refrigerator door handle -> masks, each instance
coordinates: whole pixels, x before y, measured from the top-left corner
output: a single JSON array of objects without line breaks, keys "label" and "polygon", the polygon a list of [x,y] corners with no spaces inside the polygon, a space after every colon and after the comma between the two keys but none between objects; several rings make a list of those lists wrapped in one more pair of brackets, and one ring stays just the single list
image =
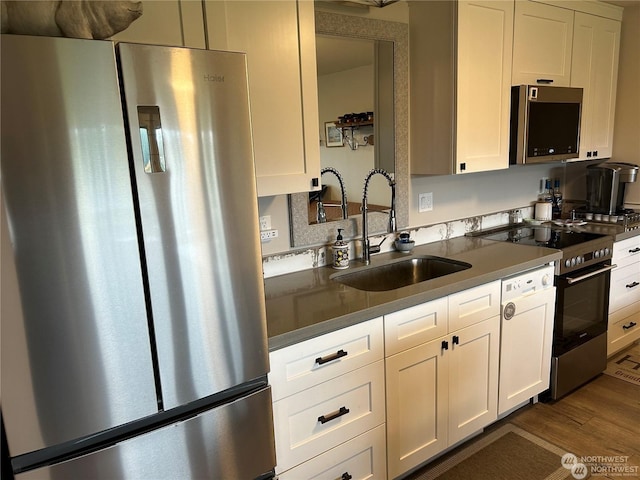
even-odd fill
[{"label": "refrigerator door handle", "polygon": [[160,114],[158,106],[137,106],[140,139],[141,141],[144,169],[145,173],[162,173],[166,172],[166,164],[163,140],[162,137],[162,128]]}]

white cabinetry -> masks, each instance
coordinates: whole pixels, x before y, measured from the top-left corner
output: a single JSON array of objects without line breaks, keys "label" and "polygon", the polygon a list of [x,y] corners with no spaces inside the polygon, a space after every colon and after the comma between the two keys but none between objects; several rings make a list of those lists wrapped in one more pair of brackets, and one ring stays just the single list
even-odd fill
[{"label": "white cabinetry", "polygon": [[528,272],[502,280],[502,308],[498,415],[506,413],[549,388],[550,376],[556,293],[556,289],[553,285],[554,267],[548,266],[541,269]]},{"label": "white cabinetry", "polygon": [[550,84],[556,86],[569,86],[571,79],[571,59],[573,40],[573,33],[574,11],[532,1],[516,1],[515,5],[513,62],[512,81],[513,85],[541,84]]},{"label": "white cabinetry", "polygon": [[411,119],[411,174],[439,174],[466,173],[508,168],[510,92],[513,33],[513,2],[461,0],[457,2],[433,2],[409,1],[410,17],[411,93],[412,98]]},{"label": "white cabinetry", "polygon": [[640,338],[640,235],[615,243],[614,247],[612,263],[618,265],[611,274],[609,305],[608,336],[608,345],[607,354],[612,355]]},{"label": "white cabinetry", "polygon": [[252,127],[258,196],[266,196],[315,190],[314,179],[319,182],[320,168],[315,41],[314,2],[286,0],[282,1],[205,1],[205,10],[209,48],[247,52]]},{"label": "white cabinetry", "polygon": [[113,41],[190,47],[197,48],[205,48],[203,12],[201,2],[175,0],[155,1],[143,0],[143,14],[126,29],[112,37]]},{"label": "white cabinetry", "polygon": [[549,0],[545,2],[531,1],[517,1],[515,7],[513,62],[512,85],[531,84],[550,84],[555,86],[583,87],[583,100],[579,160],[610,158],[612,153],[613,129],[615,112],[621,21],[621,8],[599,2],[561,2]]},{"label": "white cabinetry", "polygon": [[499,336],[500,282],[495,282],[385,316],[385,333],[394,332],[391,337],[393,343],[387,348],[386,369],[388,478],[394,478],[416,467],[435,455],[483,428],[497,419]]},{"label": "white cabinetry", "polygon": [[[283,478],[314,478],[318,475],[341,470],[356,478],[384,478],[386,469],[384,441],[379,440],[384,437],[385,410],[382,318],[377,318],[275,351],[270,353],[271,371],[269,378],[272,386],[277,466],[276,471]],[[373,457],[375,461],[367,463]]]},{"label": "white cabinetry", "polygon": [[574,26],[574,42],[571,75],[571,87],[583,87],[583,111],[581,129],[579,159],[599,158],[610,158],[612,154],[613,132],[617,85],[621,22],[592,15],[576,12]]}]

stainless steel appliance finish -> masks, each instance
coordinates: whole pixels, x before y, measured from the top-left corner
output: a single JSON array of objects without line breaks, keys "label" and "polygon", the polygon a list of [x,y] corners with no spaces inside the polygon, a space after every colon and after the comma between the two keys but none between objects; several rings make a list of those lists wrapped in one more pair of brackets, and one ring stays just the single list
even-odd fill
[{"label": "stainless steel appliance finish", "polygon": [[14,473],[25,478],[181,478],[254,478],[272,474],[275,463],[272,428],[265,312],[245,60],[244,54],[128,44],[119,44],[122,71],[119,84],[115,47],[111,42],[57,38],[2,35],[2,69],[2,414]]},{"label": "stainless steel appliance finish", "polygon": [[596,165],[591,165],[587,167],[587,187],[588,209],[589,212],[611,215],[621,213],[626,213],[624,206],[625,188],[627,183],[634,183],[637,179],[639,167],[633,164],[609,162]]},{"label": "stainless steel appliance finish", "polygon": [[[119,50],[137,188],[157,346],[164,407],[168,409],[217,392],[263,375],[269,369],[261,253],[257,220],[258,216],[244,55],[217,52],[213,63],[211,52],[120,43]],[[155,126],[155,135],[161,135],[167,172],[146,173],[140,129],[139,106],[158,106],[161,127]]]},{"label": "stainless steel appliance finish", "polygon": [[554,400],[558,399],[569,393],[595,377],[604,371],[607,365],[607,334],[605,332],[582,344],[562,355],[552,357],[551,370],[551,385],[549,397]]},{"label": "stainless steel appliance finish", "polygon": [[[171,479],[251,479],[256,477],[255,466],[265,453],[264,437],[271,434],[272,424],[261,412],[269,408],[271,397],[264,389],[247,397],[222,406],[215,410],[206,412],[176,424],[168,425],[75,459],[16,475],[17,480],[102,479]],[[217,465],[216,471],[212,475],[210,465]],[[240,451],[242,458],[237,458]]]},{"label": "stainless steel appliance finish", "polygon": [[533,85],[512,86],[511,107],[510,164],[538,163],[570,160],[579,156],[579,144],[582,108],[583,88],[576,88]]}]

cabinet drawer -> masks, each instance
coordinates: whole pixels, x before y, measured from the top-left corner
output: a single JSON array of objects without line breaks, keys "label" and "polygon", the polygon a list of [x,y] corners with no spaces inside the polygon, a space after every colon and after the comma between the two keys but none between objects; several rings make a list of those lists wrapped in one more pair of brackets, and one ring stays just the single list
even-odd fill
[{"label": "cabinet drawer", "polygon": [[354,480],[381,480],[386,479],[385,426],[381,425],[306,462],[279,475],[279,480],[298,480],[303,479],[312,480],[350,478]]},{"label": "cabinet drawer", "polygon": [[387,357],[447,334],[448,299],[443,298],[398,311],[384,316],[385,356]]},{"label": "cabinet drawer", "polygon": [[614,243],[613,254],[613,263],[617,264],[620,268],[635,262],[640,262],[640,236],[637,236]]},{"label": "cabinet drawer", "polygon": [[625,267],[618,267],[613,270],[611,274],[609,313],[613,313],[619,309],[634,303],[640,301],[640,264],[634,263]]},{"label": "cabinet drawer", "polygon": [[636,302],[609,315],[609,329],[607,332],[607,355],[611,355],[629,345],[636,340],[640,338],[640,302]]},{"label": "cabinet drawer", "polygon": [[364,322],[302,342],[290,346],[270,353],[270,361],[271,371],[268,377],[272,387],[274,401],[281,399],[338,376],[383,358],[383,327],[382,316],[372,320]]},{"label": "cabinet drawer", "polygon": [[491,283],[486,284],[457,293],[449,296],[449,320],[448,327],[450,332],[463,328],[490,318],[500,314],[501,281],[496,281]]},{"label": "cabinet drawer", "polygon": [[384,368],[383,361],[379,361],[275,402],[274,403],[274,424],[277,462],[276,473],[284,471],[295,466],[383,423],[385,416],[384,387]]}]

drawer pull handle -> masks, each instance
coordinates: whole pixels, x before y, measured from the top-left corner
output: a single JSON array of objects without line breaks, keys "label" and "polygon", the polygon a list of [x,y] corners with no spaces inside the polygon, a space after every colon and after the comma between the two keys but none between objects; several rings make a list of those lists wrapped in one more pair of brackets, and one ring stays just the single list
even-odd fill
[{"label": "drawer pull handle", "polygon": [[353,479],[352,475],[351,475],[347,472],[346,472],[342,474],[341,479],[342,480],[351,480]]},{"label": "drawer pull handle", "polygon": [[634,283],[628,284],[627,283],[626,288],[633,288],[639,285],[640,285],[640,283],[636,281],[632,282]]},{"label": "drawer pull handle", "polygon": [[324,357],[320,357],[316,358],[315,362],[320,365],[321,365],[346,356],[349,354],[345,351],[341,349],[335,353],[328,355]]},{"label": "drawer pull handle", "polygon": [[623,330],[631,329],[632,328],[636,326],[638,324],[635,322],[630,322],[630,324],[628,325],[623,325]]},{"label": "drawer pull handle", "polygon": [[327,415],[322,415],[318,417],[318,421],[323,424],[340,417],[346,414],[350,411],[349,409],[343,406],[338,410]]},{"label": "drawer pull handle", "polygon": [[636,247],[636,248],[629,250],[629,253],[636,253],[640,252],[640,247]]}]

